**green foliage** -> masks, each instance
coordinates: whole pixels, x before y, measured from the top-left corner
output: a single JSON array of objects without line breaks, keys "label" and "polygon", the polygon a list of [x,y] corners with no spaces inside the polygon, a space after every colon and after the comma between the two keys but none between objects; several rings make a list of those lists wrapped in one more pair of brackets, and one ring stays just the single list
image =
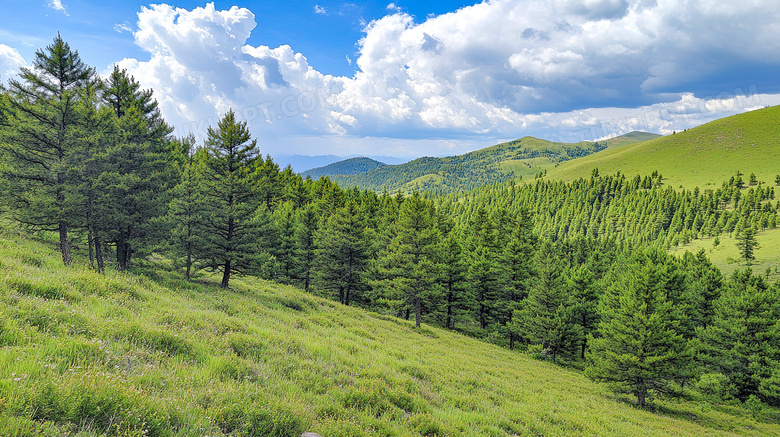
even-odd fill
[{"label": "green foliage", "polygon": [[[547,180],[575,181],[580,178],[588,178],[594,168],[598,168],[601,175],[611,175],[619,172],[629,175],[646,175],[662,168],[665,185],[692,190],[697,186],[704,190],[717,187],[722,181],[726,181],[741,169],[754,173],[758,182],[767,182],[777,180],[777,163],[780,158],[780,151],[776,146],[780,141],[780,132],[776,127],[780,106],[773,106],[716,120],[676,134],[632,144],[616,149],[610,149],[575,160],[567,162],[549,170]],[[691,171],[691,163],[698,163],[695,171]]]},{"label": "green foliage", "polygon": [[760,248],[755,236],[756,232],[754,228],[744,229],[736,238],[738,242],[737,246],[741,257],[745,260],[745,265],[750,267],[755,259],[754,251]]},{"label": "green foliage", "polygon": [[256,248],[251,219],[256,207],[256,194],[253,190],[250,175],[254,165],[257,153],[256,140],[252,140],[246,122],[236,122],[235,114],[231,109],[219,122],[217,128],[207,128],[206,153],[202,155],[204,160],[201,192],[204,196],[205,222],[203,251],[200,256],[204,261],[205,266],[222,272],[221,286],[227,289],[232,273],[245,274],[253,265]]},{"label": "green foliage", "polygon": [[710,368],[729,377],[729,395],[744,401],[752,395],[760,396],[766,401],[776,405],[780,402],[775,389],[777,382],[773,373],[780,363],[780,326],[776,323],[780,318],[780,292],[777,286],[768,286],[761,276],[752,276],[750,269],[745,271],[735,272],[715,304],[715,312],[711,325],[698,331],[701,342],[701,360]]},{"label": "green foliage", "polygon": [[673,301],[669,299],[669,283],[664,271],[664,266],[656,264],[652,254],[644,255],[622,267],[628,272],[619,282],[606,290],[599,307],[600,316],[599,337],[589,336],[590,350],[588,375],[597,380],[608,382],[635,395],[640,406],[644,406],[652,392],[664,393],[670,390],[669,382],[684,374],[683,368],[690,356],[686,340],[678,333],[679,322],[674,315]]},{"label": "green foliage", "polygon": [[[52,247],[22,239],[0,239],[0,339],[0,378],[0,435],[243,436],[298,436],[307,430],[325,436],[521,435],[526,434],[651,435],[777,435],[778,426],[770,421],[773,408],[763,401],[756,420],[741,407],[701,409],[698,403],[657,399],[660,414],[633,409],[581,375],[475,339],[427,326],[417,331],[415,324],[336,304],[292,289],[247,277],[235,278],[229,290],[205,282],[189,283],[182,276],[155,265],[141,275],[108,271],[102,275],[89,271],[85,262],[65,269]],[[81,299],[78,305],[19,294],[7,287],[8,278],[35,277]],[[280,302],[297,303],[304,313]]]},{"label": "green foliage", "polygon": [[303,178],[311,177],[313,179],[318,179],[324,176],[329,177],[341,175],[353,175],[373,170],[387,165],[367,157],[356,157],[347,159],[321,167],[314,168],[300,173]]},{"label": "green foliage", "polygon": [[445,194],[464,191],[537,173],[557,165],[561,162],[578,158],[597,152],[611,146],[623,145],[656,137],[656,135],[640,133],[640,135],[627,135],[602,142],[558,143],[528,137],[482,149],[462,155],[442,158],[424,157],[400,165],[382,166],[375,169],[354,174],[331,172],[323,175],[331,176],[333,180],[347,187],[355,186],[380,191],[393,191],[400,190],[410,193],[417,190],[440,194]]},{"label": "green foliage", "polygon": [[433,208],[415,192],[412,196],[405,200],[401,206],[397,220],[392,225],[390,230],[391,236],[389,245],[377,261],[382,279],[374,284],[382,297],[380,299],[386,302],[396,311],[404,310],[410,306],[414,309],[416,327],[420,328],[423,306],[434,308],[440,291],[434,287],[438,273],[437,262],[440,234],[435,225]]},{"label": "green foliage", "polygon": [[365,232],[364,217],[359,213],[357,205],[353,202],[348,202],[345,206],[337,210],[334,215],[330,216],[318,230],[315,239],[315,244],[317,248],[318,280],[324,289],[335,291],[339,301],[345,305],[361,299],[360,293],[366,288],[365,274],[369,257],[369,247]]}]

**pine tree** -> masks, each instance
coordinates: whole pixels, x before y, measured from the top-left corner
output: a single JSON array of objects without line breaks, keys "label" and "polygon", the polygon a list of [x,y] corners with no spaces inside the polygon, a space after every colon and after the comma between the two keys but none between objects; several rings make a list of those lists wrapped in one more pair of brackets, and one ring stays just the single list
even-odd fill
[{"label": "pine tree", "polygon": [[121,271],[129,267],[132,256],[145,249],[148,253],[158,248],[154,245],[146,247],[150,240],[160,240],[167,237],[168,230],[162,228],[167,208],[169,190],[179,182],[174,159],[167,136],[172,130],[161,118],[151,90],[141,90],[139,85],[126,71],[115,68],[110,76],[97,84],[104,103],[116,114],[120,136],[105,158],[106,167],[101,178],[100,190],[106,193],[110,200],[110,208],[104,219],[106,233],[116,248],[116,268]]},{"label": "pine tree", "polygon": [[326,220],[316,233],[315,244],[317,248],[317,279],[323,289],[335,291],[340,302],[347,306],[354,302],[359,301],[366,285],[365,273],[369,259],[369,244],[365,235],[364,217],[360,216],[357,205],[350,200],[344,207],[340,208]]},{"label": "pine tree", "polygon": [[295,249],[294,248],[295,262],[295,276],[303,285],[305,291],[309,292],[314,272],[316,255],[315,237],[319,224],[319,217],[316,204],[309,204],[297,211],[296,215],[294,235]]},{"label": "pine tree", "polygon": [[495,226],[484,207],[479,207],[475,213],[468,226],[469,237],[466,242],[466,249],[469,254],[468,280],[471,288],[470,293],[474,296],[478,323],[482,329],[486,329],[494,319],[493,311],[502,286],[501,282],[503,269],[498,261],[499,255],[497,237]]},{"label": "pine tree", "polygon": [[743,401],[754,395],[760,396],[770,403],[780,402],[780,398],[772,396],[770,388],[773,383],[773,370],[780,368],[780,331],[777,322],[780,318],[780,289],[775,285],[770,287],[762,277],[753,275],[750,269],[734,272],[726,285],[720,297],[715,303],[715,312],[711,325],[698,331],[702,346],[699,357],[709,370],[726,375],[729,379],[730,395]]},{"label": "pine tree", "polygon": [[231,109],[219,122],[216,129],[209,126],[205,146],[206,156],[203,174],[203,191],[206,210],[205,225],[205,246],[202,255],[206,266],[222,272],[221,287],[228,288],[230,278],[233,273],[242,274],[252,267],[256,246],[251,219],[256,206],[255,196],[251,188],[248,176],[253,169],[257,153],[256,140],[252,140],[246,122],[237,122],[234,113]]},{"label": "pine tree", "polygon": [[460,315],[473,309],[472,297],[468,291],[465,272],[467,271],[459,236],[451,231],[448,236],[441,241],[439,252],[439,284],[443,291],[443,296],[441,300],[443,325],[449,329],[455,329],[456,323]]},{"label": "pine tree", "polygon": [[201,150],[196,157],[196,151],[192,149],[194,145],[194,137],[188,137],[181,142],[184,150],[183,165],[181,172],[180,183],[172,189],[172,199],[168,206],[167,220],[171,229],[171,237],[169,241],[171,253],[175,258],[184,259],[185,276],[189,281],[191,277],[192,269],[199,255],[204,249],[204,229],[206,213],[203,201],[204,196],[202,182],[203,165],[205,161],[205,151]]},{"label": "pine tree", "polygon": [[520,304],[528,295],[531,280],[534,274],[534,267],[533,263],[535,250],[538,238],[533,234],[533,223],[530,211],[522,207],[517,213],[516,219],[512,221],[510,229],[506,229],[507,241],[500,256],[500,262],[503,266],[503,291],[496,305],[502,324],[506,326],[510,349],[514,349],[516,334],[510,327],[516,310],[520,309]]},{"label": "pine tree", "polygon": [[755,250],[759,249],[760,246],[756,239],[756,231],[753,227],[742,230],[736,238],[738,241],[737,246],[739,250],[741,258],[745,260],[745,265],[750,267],[755,259]]},{"label": "pine tree", "polygon": [[375,282],[375,286],[380,289],[385,300],[403,308],[409,307],[414,309],[416,327],[420,327],[424,302],[434,302],[427,307],[435,306],[438,289],[435,285],[437,274],[437,252],[440,236],[428,203],[415,191],[401,206],[398,219],[392,226],[392,238],[385,254],[378,262],[386,279]]},{"label": "pine tree", "polygon": [[71,163],[78,138],[74,131],[78,121],[76,107],[78,93],[93,82],[94,70],[83,63],[77,51],[72,51],[59,35],[45,49],[36,51],[36,56],[32,68],[21,68],[20,80],[10,79],[7,113],[1,139],[4,165],[0,166],[6,183],[5,201],[10,208],[14,219],[30,229],[58,231],[63,264],[70,265],[72,261],[68,232],[73,223],[68,198],[72,194],[74,181],[68,178],[67,171]]},{"label": "pine tree", "polygon": [[67,177],[76,184],[71,206],[74,210],[76,221],[80,228],[86,229],[89,252],[90,265],[99,272],[104,273],[104,252],[105,220],[110,204],[101,183],[101,176],[105,172],[108,152],[118,139],[116,117],[109,108],[99,106],[93,88],[82,90],[77,106],[78,120],[76,135],[80,140],[74,148],[74,153]]},{"label": "pine tree", "polygon": [[575,321],[576,311],[575,302],[570,298],[563,275],[564,268],[551,243],[545,242],[541,247],[536,259],[537,274],[529,291],[528,297],[521,305],[521,309],[515,312],[515,321],[513,329],[518,335],[542,346],[543,353],[555,361],[559,356],[572,355],[582,340],[582,329]]},{"label": "pine tree", "polygon": [[681,374],[684,363],[689,356],[688,344],[677,331],[679,323],[673,315],[673,303],[668,299],[663,280],[659,280],[658,266],[647,260],[630,263],[621,267],[622,275],[615,284],[607,289],[599,305],[600,321],[598,327],[599,336],[589,335],[589,366],[586,373],[592,378],[614,384],[619,390],[626,390],[635,395],[640,406],[645,406],[650,389],[662,393],[668,391],[668,382]]}]

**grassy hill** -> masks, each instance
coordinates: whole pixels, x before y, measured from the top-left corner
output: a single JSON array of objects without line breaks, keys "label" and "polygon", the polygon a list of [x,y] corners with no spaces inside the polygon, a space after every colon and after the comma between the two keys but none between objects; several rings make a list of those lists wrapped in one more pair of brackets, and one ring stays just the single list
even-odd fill
[{"label": "grassy hill", "polygon": [[640,132],[633,132],[626,135],[599,142],[561,143],[526,137],[513,141],[492,146],[462,155],[438,158],[424,157],[399,165],[386,166],[358,174],[342,176],[333,176],[333,180],[346,187],[354,186],[380,191],[385,190],[392,192],[399,190],[406,192],[422,190],[443,194],[468,190],[493,183],[509,180],[515,177],[529,178],[554,167],[562,162],[589,155],[595,152],[657,137],[657,135]]},{"label": "grassy hill", "polygon": [[343,160],[320,167],[310,169],[300,173],[304,178],[309,176],[313,179],[318,179],[322,176],[347,175],[353,175],[376,169],[377,168],[386,166],[388,164],[366,157],[356,157]]},{"label": "grassy hill", "polygon": [[740,408],[658,400],[656,413],[636,408],[575,372],[528,358],[524,355],[435,328],[416,329],[409,322],[340,305],[287,288],[256,280],[236,281],[233,290],[221,290],[205,280],[193,284],[170,272],[150,267],[132,274],[109,272],[102,277],[81,266],[63,268],[56,252],[49,246],[15,237],[0,239],[0,435],[145,436],[297,436],[308,430],[329,437],[379,436],[650,435],[663,436],[778,435],[780,426],[756,420]]},{"label": "grassy hill", "polygon": [[686,131],[648,141],[627,145],[621,148],[605,150],[589,156],[565,163],[548,172],[547,178],[568,181],[590,176],[592,170],[598,167],[600,174],[613,174],[620,171],[630,176],[637,174],[648,175],[657,170],[661,172],[667,185],[692,189],[697,186],[701,188],[718,188],[723,181],[727,181],[738,171],[742,171],[745,182],[752,171],[760,180],[774,185],[776,175],[780,173],[780,105],[720,119]]}]

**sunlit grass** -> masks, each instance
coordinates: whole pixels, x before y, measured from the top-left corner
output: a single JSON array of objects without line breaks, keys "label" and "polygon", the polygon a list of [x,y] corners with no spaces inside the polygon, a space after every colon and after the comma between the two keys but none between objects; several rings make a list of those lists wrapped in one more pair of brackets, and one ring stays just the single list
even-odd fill
[{"label": "sunlit grass", "polygon": [[755,420],[739,406],[728,407],[683,401],[657,400],[656,412],[640,409],[577,372],[532,359],[525,355],[429,326],[415,330],[413,323],[349,307],[260,280],[237,278],[231,291],[217,288],[205,277],[193,283],[172,272],[151,265],[133,274],[110,272],[101,277],[80,264],[70,269],[61,267],[58,253],[45,245],[18,238],[0,239],[0,436],[48,435],[199,436],[209,435],[298,436],[306,430],[328,437],[374,436],[647,435],[780,435],[780,426]]}]

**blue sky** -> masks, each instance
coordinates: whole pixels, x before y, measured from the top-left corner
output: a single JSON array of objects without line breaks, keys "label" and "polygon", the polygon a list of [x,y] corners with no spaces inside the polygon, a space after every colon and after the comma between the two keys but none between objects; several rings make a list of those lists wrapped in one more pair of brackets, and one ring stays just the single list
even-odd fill
[{"label": "blue sky", "polygon": [[176,128],[176,134],[201,136],[230,107],[248,122],[264,151],[274,154],[392,155],[406,157],[460,153],[527,135],[563,141],[593,140],[634,130],[668,133],[739,112],[780,103],[780,7],[776,0],[736,2],[706,0],[492,0],[483,2],[431,1],[384,2],[314,1],[191,1],[143,2],[76,0],[4,0],[0,5],[0,77],[3,81],[34,59],[35,50],[48,44],[58,31],[101,74],[117,63],[154,91],[167,121]]}]

